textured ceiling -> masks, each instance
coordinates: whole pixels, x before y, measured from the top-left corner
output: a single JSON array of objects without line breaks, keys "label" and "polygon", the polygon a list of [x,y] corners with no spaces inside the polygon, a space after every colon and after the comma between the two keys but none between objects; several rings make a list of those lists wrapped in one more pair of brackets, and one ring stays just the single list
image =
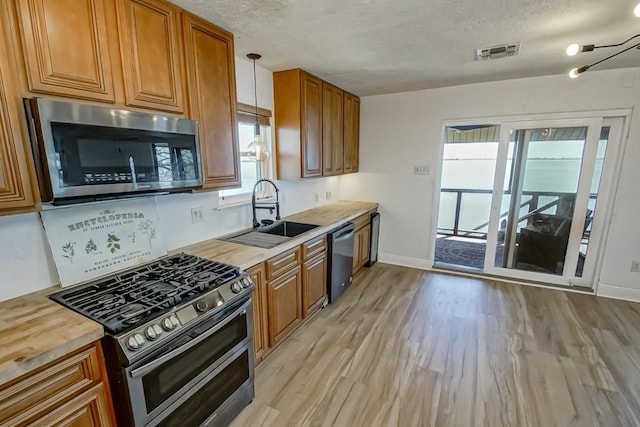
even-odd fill
[{"label": "textured ceiling", "polygon": [[[274,71],[300,67],[360,96],[448,86],[478,82],[563,73],[574,67],[593,62],[606,56],[608,52],[598,51],[569,58],[563,52],[572,42],[583,43],[608,44],[618,42],[640,32],[640,18],[634,17],[632,11],[639,0],[170,0],[182,7],[233,32],[238,57],[250,52],[257,52],[263,55],[259,65]],[[474,61],[474,49],[511,42],[522,42],[519,56],[488,61]],[[640,51],[632,51],[598,67],[597,69],[640,66]]]}]

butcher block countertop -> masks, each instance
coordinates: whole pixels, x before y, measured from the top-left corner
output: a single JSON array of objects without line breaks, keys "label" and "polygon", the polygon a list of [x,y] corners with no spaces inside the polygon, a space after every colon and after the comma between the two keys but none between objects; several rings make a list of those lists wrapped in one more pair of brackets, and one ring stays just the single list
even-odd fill
[{"label": "butcher block countertop", "polygon": [[103,334],[102,326],[48,299],[46,295],[60,289],[51,288],[46,290],[11,299],[0,303],[0,386],[8,382],[102,338]]},{"label": "butcher block countertop", "polygon": [[[54,287],[43,291],[0,302],[0,386],[102,338],[104,334],[102,326],[48,299],[47,295],[60,289]],[[178,250],[195,255],[238,266],[245,269],[253,266],[311,239],[324,234],[345,222],[366,213],[377,209],[378,203],[354,202],[341,201],[288,216],[285,220],[319,225],[319,227],[290,240],[272,249],[265,249],[226,242],[214,239],[195,244]]]},{"label": "butcher block countertop", "polygon": [[283,220],[317,225],[320,226],[273,248],[267,249],[234,243],[214,239],[198,243],[181,249],[176,252],[183,252],[229,264],[238,266],[243,269],[247,269],[316,237],[325,234],[338,226],[363,214],[378,209],[378,203],[343,201],[340,201],[305,211],[283,218]]}]

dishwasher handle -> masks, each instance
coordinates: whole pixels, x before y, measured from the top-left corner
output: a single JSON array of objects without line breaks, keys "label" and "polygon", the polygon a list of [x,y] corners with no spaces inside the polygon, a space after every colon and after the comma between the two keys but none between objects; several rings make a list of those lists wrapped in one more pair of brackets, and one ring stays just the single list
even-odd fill
[{"label": "dishwasher handle", "polygon": [[348,223],[348,224],[333,233],[333,240],[337,242],[338,241],[342,241],[350,239],[354,234],[354,232],[355,232],[353,223]]}]

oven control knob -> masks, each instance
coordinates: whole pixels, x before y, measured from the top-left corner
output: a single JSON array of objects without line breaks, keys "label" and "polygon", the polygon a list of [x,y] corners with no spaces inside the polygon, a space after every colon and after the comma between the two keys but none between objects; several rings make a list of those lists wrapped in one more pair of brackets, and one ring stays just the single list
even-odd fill
[{"label": "oven control knob", "polygon": [[146,338],[150,340],[155,340],[158,336],[159,335],[158,331],[154,328],[158,326],[156,325],[151,325],[153,326],[149,326],[145,331],[145,334]]},{"label": "oven control knob", "polygon": [[170,331],[176,328],[179,324],[177,319],[175,316],[171,316],[167,318],[165,318],[162,322],[162,326],[166,331]]},{"label": "oven control knob", "polygon": [[243,288],[242,285],[239,284],[241,283],[235,282],[231,284],[231,289],[233,293],[237,293],[241,292]]},{"label": "oven control knob", "polygon": [[206,301],[202,300],[196,303],[196,307],[195,307],[197,311],[202,312],[206,311],[209,307],[208,303]]},{"label": "oven control knob", "polygon": [[248,288],[251,286],[251,282],[246,278],[245,278],[243,279],[242,280],[242,284],[243,288],[247,289]]},{"label": "oven control knob", "polygon": [[137,333],[129,337],[126,344],[129,349],[134,351],[140,348],[145,342],[144,337],[140,334]]}]

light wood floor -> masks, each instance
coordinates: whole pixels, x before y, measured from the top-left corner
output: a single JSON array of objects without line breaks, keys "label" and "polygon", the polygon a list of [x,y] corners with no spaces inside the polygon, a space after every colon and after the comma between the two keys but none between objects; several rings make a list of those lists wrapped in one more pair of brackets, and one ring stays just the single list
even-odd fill
[{"label": "light wood floor", "polygon": [[256,399],[231,426],[440,426],[640,426],[640,305],[572,293],[432,273],[378,263],[358,276],[354,284],[337,303],[325,309],[298,330],[256,369]]}]

